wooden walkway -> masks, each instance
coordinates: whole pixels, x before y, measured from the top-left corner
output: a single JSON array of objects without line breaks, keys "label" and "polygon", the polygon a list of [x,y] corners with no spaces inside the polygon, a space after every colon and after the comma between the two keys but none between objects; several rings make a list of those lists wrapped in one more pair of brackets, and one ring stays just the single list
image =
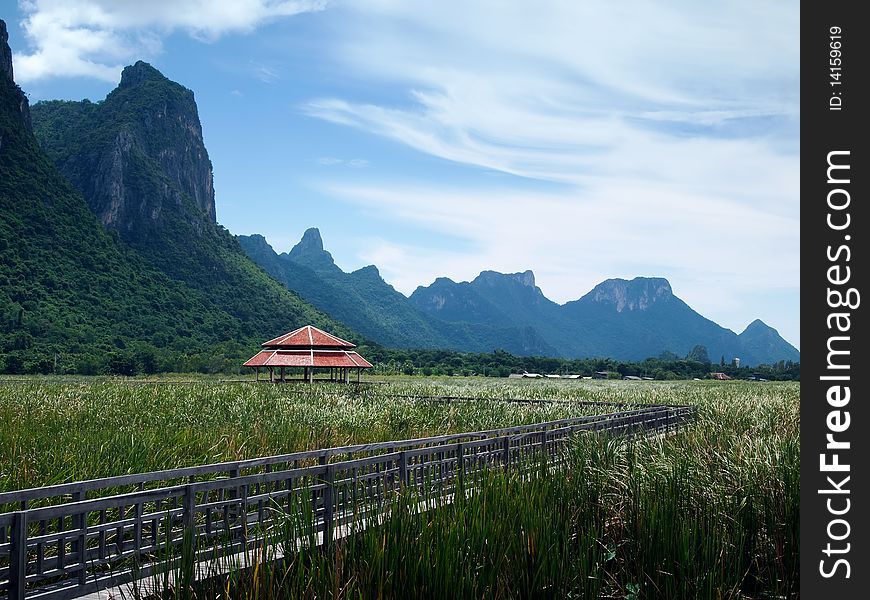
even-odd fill
[{"label": "wooden walkway", "polygon": [[73,599],[135,580],[145,580],[170,571],[170,563],[179,564],[182,577],[202,577],[204,565],[234,564],[234,557],[251,555],[292,519],[295,538],[326,546],[357,529],[361,522],[381,519],[394,507],[400,491],[406,488],[423,502],[439,504],[459,490],[472,490],[487,469],[523,470],[543,460],[551,467],[558,466],[573,435],[583,431],[606,431],[616,436],[650,435],[670,432],[696,419],[696,407],[653,405],[630,407],[618,411],[511,428],[317,450],[256,459],[116,477],[3,493],[0,497],[0,527],[0,598]]}]

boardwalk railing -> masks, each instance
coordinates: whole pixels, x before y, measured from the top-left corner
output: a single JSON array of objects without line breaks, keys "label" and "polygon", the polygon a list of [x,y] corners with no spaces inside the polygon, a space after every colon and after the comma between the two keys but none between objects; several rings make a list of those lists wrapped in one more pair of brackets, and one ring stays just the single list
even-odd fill
[{"label": "boardwalk railing", "polygon": [[524,469],[542,460],[558,467],[572,436],[581,431],[606,431],[618,436],[648,435],[675,429],[696,419],[696,407],[654,405],[612,413],[559,420],[532,425],[400,441],[340,447],[255,459],[57,485],[0,494],[0,527],[0,597],[18,600],[29,598],[71,598],[155,574],[173,560],[189,565],[223,556],[229,556],[258,547],[268,534],[305,506],[307,538],[327,546],[351,531],[364,511],[367,517],[380,518],[390,510],[402,488],[410,488],[422,499],[444,499],[459,489],[472,489],[487,468]]}]

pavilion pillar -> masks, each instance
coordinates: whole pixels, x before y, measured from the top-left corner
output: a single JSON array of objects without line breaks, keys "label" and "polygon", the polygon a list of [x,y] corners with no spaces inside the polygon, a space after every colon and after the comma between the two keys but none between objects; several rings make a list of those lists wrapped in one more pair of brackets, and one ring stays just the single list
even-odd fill
[{"label": "pavilion pillar", "polygon": [[348,367],[344,368],[344,383],[347,384],[350,382],[350,371]]},{"label": "pavilion pillar", "polygon": [[273,367],[269,367],[269,379],[270,383],[274,383],[274,371]]},{"label": "pavilion pillar", "polygon": [[360,374],[361,370],[358,366],[356,369],[357,375],[357,383],[360,383]]},{"label": "pavilion pillar", "polygon": [[286,367],[282,366],[280,368],[280,379],[282,383],[285,383],[285,368]]},{"label": "pavilion pillar", "polygon": [[309,384],[313,383],[313,367],[309,367],[307,370],[307,379]]},{"label": "pavilion pillar", "polygon": [[260,370],[259,372],[259,367],[255,367],[256,378],[256,382],[259,382],[259,376]]}]

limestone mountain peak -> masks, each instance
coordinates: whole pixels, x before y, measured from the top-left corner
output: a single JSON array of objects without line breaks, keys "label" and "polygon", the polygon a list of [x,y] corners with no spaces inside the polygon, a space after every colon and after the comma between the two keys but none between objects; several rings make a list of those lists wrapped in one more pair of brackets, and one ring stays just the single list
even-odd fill
[{"label": "limestone mountain peak", "polygon": [[526,287],[535,288],[536,286],[534,273],[530,270],[514,273],[501,273],[496,271],[486,270],[480,273],[473,283],[491,285],[497,285],[506,282],[516,282]]},{"label": "limestone mountain peak", "polygon": [[288,259],[299,264],[306,266],[315,270],[333,270],[338,269],[330,252],[324,250],[323,241],[319,229],[315,228],[309,228],[304,233],[300,241],[284,256]]},{"label": "limestone mountain peak", "polygon": [[8,33],[5,21],[0,18],[0,72],[10,80],[14,81],[11,49],[8,44]]},{"label": "limestone mountain peak", "polygon": [[[41,131],[43,145],[68,178],[83,194],[94,212],[105,225],[118,230],[126,240],[145,238],[155,240],[173,228],[179,218],[189,224],[194,232],[208,231],[207,223],[216,223],[212,165],[205,147],[196,103],[190,90],[166,78],[147,62],[139,61],[123,70],[120,84],[101,102],[41,102],[34,106],[33,113]],[[94,131],[96,135],[82,135],[84,131]]]},{"label": "limestone mountain peak", "polygon": [[776,332],[776,330],[765,323],[760,319],[755,319],[744,329],[743,333],[756,331],[760,332],[771,331]]},{"label": "limestone mountain peak", "polygon": [[657,302],[670,300],[674,295],[670,284],[665,278],[655,277],[638,277],[631,280],[627,280],[619,278],[608,279],[594,287],[583,299],[601,304],[609,304],[614,306],[617,312],[622,312],[626,310],[645,310]]},{"label": "limestone mountain peak", "polygon": [[[11,101],[15,103],[10,105],[13,111],[17,110],[17,117],[24,128],[28,133],[32,133],[32,127],[31,116],[28,97],[25,94],[15,83],[13,75],[13,68],[11,48],[8,44],[8,33],[5,22],[0,18],[0,85],[11,86],[10,93]],[[2,133],[0,133],[0,145],[2,145]]]},{"label": "limestone mountain peak", "polygon": [[324,248],[322,238],[318,228],[311,227],[305,231],[300,241],[296,246],[300,252],[316,252],[323,251]]},{"label": "limestone mountain peak", "polygon": [[119,87],[122,88],[131,87],[150,80],[157,81],[169,81],[161,72],[147,62],[140,60],[132,65],[125,67],[122,72]]}]

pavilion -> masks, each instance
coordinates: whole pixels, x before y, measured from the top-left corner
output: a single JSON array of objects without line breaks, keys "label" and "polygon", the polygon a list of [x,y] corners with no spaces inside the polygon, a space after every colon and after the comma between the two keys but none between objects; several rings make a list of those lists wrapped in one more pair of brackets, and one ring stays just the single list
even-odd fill
[{"label": "pavilion", "polygon": [[255,369],[256,379],[260,381],[260,369],[268,369],[269,381],[275,383],[295,380],[286,378],[287,369],[301,369],[303,382],[314,383],[314,370],[329,370],[329,381],[342,381],[349,384],[351,368],[356,370],[356,382],[360,381],[360,370],[374,367],[354,350],[354,344],[311,325],[307,325],[261,344],[265,348],[242,365]]}]

